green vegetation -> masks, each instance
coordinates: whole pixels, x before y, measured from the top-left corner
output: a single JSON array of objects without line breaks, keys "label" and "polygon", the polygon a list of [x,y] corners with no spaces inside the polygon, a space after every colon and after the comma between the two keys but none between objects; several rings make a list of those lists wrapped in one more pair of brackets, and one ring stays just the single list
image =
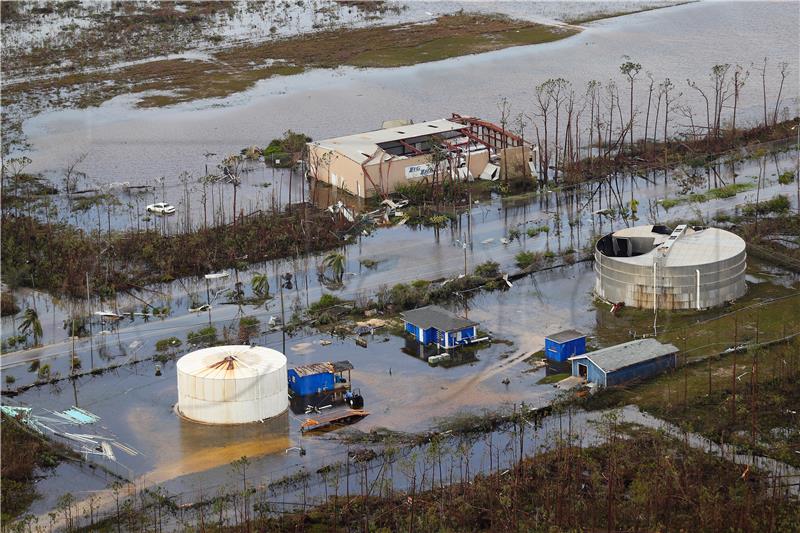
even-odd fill
[{"label": "green vegetation", "polygon": [[795,171],[791,170],[787,170],[778,176],[778,183],[782,185],[787,185],[793,182],[796,176]]},{"label": "green vegetation", "polygon": [[756,203],[750,203],[744,206],[742,210],[743,215],[748,216],[775,214],[780,214],[788,212],[791,207],[790,199],[785,195],[778,195],[769,200]]},{"label": "green vegetation", "polygon": [[499,263],[490,260],[476,266],[474,270],[475,275],[480,276],[486,278],[495,278],[501,275]]},{"label": "green vegetation", "polygon": [[536,269],[541,265],[545,255],[540,252],[526,251],[520,251],[515,257],[515,261],[517,266],[522,269]]},{"label": "green vegetation", "polygon": [[542,232],[549,233],[550,229],[546,224],[541,226],[531,227],[526,230],[526,234],[530,237],[533,238],[537,236]]},{"label": "green vegetation", "polygon": [[182,341],[175,336],[167,338],[158,340],[155,345],[156,351],[161,352],[166,352],[178,348],[182,345]]},{"label": "green vegetation", "polygon": [[687,195],[673,198],[666,198],[658,202],[666,211],[678,205],[689,203],[704,203],[712,199],[722,199],[734,197],[739,193],[751,190],[755,188],[755,184],[751,183],[744,183],[740,182],[713,189],[703,193],[691,193]]},{"label": "green vegetation", "polygon": [[215,327],[210,325],[197,331],[189,331],[187,334],[187,343],[192,346],[203,345],[214,345],[217,341],[217,331]]},{"label": "green vegetation", "polygon": [[373,259],[365,258],[359,260],[359,263],[363,266],[368,269],[372,269],[376,267],[379,263],[380,262]]},{"label": "green vegetation", "polygon": [[284,168],[288,168],[294,166],[304,148],[306,143],[312,140],[310,137],[302,133],[298,133],[288,130],[282,138],[272,140],[262,153],[265,162],[275,167]]},{"label": "green vegetation", "polygon": [[719,442],[732,443],[744,452],[768,456],[795,466],[800,466],[800,457],[794,452],[800,445],[800,434],[797,414],[800,410],[800,395],[796,386],[800,370],[800,341],[796,338],[788,343],[781,343],[763,348],[752,348],[743,353],[730,353],[689,364],[673,372],[665,374],[631,388],[606,390],[589,399],[586,404],[589,408],[604,408],[635,403],[643,410]]},{"label": "green vegetation", "polygon": [[325,312],[329,312],[332,308],[341,306],[350,303],[330,293],[324,293],[318,301],[311,304],[308,309],[309,316],[318,316]]},{"label": "green vegetation", "polygon": [[553,374],[544,377],[537,381],[537,384],[554,384],[559,382],[568,377],[570,377],[571,373],[556,373],[558,374]]},{"label": "green vegetation", "polygon": [[258,336],[260,332],[260,321],[257,317],[249,316],[245,316],[239,319],[238,340],[241,344],[246,344],[250,343],[252,337]]}]

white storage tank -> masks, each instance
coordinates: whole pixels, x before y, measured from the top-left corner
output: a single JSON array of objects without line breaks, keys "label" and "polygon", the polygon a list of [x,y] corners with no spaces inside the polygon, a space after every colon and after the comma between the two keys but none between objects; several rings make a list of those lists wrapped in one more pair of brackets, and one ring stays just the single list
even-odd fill
[{"label": "white storage tank", "polygon": [[719,306],[743,296],[747,289],[745,278],[746,264],[746,242],[737,235],[717,228],[705,228],[682,225],[672,229],[662,225],[648,225],[622,229],[605,236],[598,241],[595,249],[596,295],[612,303],[624,302],[626,306],[648,309],[694,309],[699,310]]},{"label": "white storage tank", "polygon": [[231,345],[206,348],[192,352],[180,358],[177,363],[178,397],[177,409],[181,415],[191,420],[211,424],[241,424],[267,419],[283,413],[288,407],[287,359],[283,354],[275,350],[263,347],[243,345]]}]

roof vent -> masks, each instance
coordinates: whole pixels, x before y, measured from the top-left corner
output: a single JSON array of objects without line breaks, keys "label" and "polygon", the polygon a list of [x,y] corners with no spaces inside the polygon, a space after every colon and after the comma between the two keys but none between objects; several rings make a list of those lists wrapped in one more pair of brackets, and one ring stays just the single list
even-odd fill
[{"label": "roof vent", "polygon": [[428,127],[436,129],[437,127],[438,129],[438,126],[431,124],[429,124]]}]

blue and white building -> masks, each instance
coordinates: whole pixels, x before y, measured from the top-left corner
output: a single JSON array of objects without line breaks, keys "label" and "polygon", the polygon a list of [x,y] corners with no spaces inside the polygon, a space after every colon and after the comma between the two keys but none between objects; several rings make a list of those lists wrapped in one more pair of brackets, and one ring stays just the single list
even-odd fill
[{"label": "blue and white building", "polygon": [[677,356],[678,348],[670,344],[664,344],[652,338],[647,338],[633,341],[568,358],[572,366],[572,375],[584,378],[587,382],[594,383],[600,387],[608,387],[621,385],[634,380],[645,379],[675,368],[677,364]]},{"label": "blue and white building", "polygon": [[550,361],[565,362],[571,357],[584,354],[586,351],[586,335],[574,330],[565,330],[545,337],[545,355]]},{"label": "blue and white building", "polygon": [[473,342],[477,337],[477,323],[458,316],[447,310],[436,305],[432,305],[401,313],[405,323],[405,331],[415,337],[420,344],[427,345],[436,345],[442,349],[448,349]]}]

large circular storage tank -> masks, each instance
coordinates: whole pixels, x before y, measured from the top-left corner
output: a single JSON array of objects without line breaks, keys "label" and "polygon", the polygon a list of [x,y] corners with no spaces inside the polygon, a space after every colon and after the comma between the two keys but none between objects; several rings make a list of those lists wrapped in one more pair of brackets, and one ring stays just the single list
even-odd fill
[{"label": "large circular storage tank", "polygon": [[597,242],[595,250],[596,295],[612,303],[623,302],[627,306],[650,309],[702,309],[716,307],[745,295],[746,243],[738,235],[716,228],[694,228],[682,225],[672,229],[657,224],[623,229],[606,235]]},{"label": "large circular storage tank", "polygon": [[239,424],[253,422],[273,417],[285,411],[288,406],[287,358],[281,353],[270,348],[242,345],[232,345],[206,348],[192,352],[180,358],[177,363],[178,397],[178,411],[182,416],[195,421],[212,424]]}]

